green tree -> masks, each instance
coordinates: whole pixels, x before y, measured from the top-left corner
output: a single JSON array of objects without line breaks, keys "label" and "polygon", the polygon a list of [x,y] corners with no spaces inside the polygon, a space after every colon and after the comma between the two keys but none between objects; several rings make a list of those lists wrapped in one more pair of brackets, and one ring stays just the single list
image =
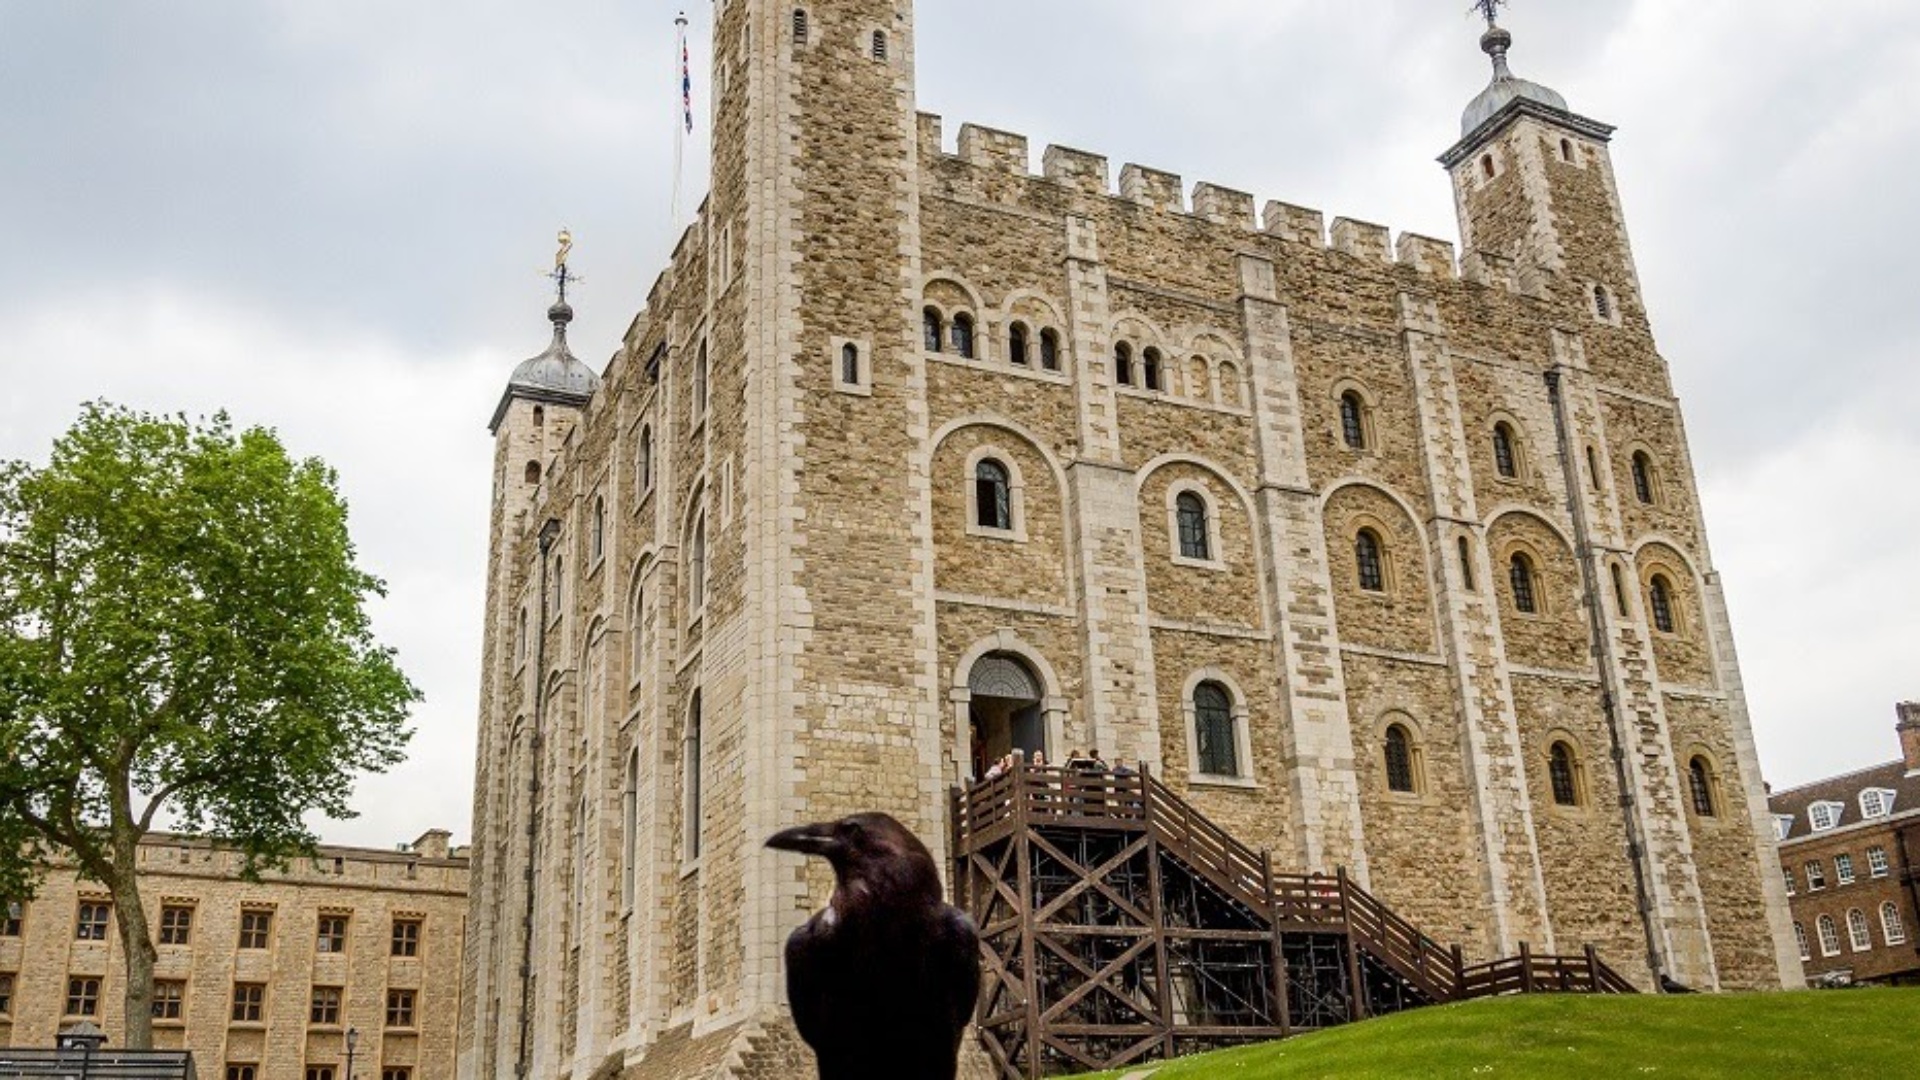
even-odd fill
[{"label": "green tree", "polygon": [[242,851],[250,875],[313,847],[302,817],[314,811],[344,819],[356,774],[381,771],[402,760],[408,707],[420,696],[371,632],[364,605],[384,584],[357,567],[335,474],[319,460],[293,461],[272,430],[235,431],[225,413],[197,422],[94,403],[57,442],[46,467],[0,463],[0,854],[0,896],[29,896],[48,859],[64,854],[111,893],[126,964],[126,1047],[149,1048],[155,950],[136,876],[136,846],[155,827],[216,838]]}]

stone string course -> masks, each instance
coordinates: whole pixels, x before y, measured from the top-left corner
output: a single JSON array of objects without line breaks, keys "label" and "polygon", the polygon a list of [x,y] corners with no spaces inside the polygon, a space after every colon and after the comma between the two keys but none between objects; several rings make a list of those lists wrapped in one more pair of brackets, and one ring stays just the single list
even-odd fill
[{"label": "stone string course", "polygon": [[[1056,145],[1033,174],[1026,138],[966,124],[949,147],[940,118],[914,111],[912,7],[894,0],[812,2],[801,43],[788,5],[728,0],[717,7],[714,189],[584,409],[512,403],[498,436],[462,1076],[513,1076],[526,1006],[529,1076],[693,1077],[794,1075],[807,1060],[784,1015],[781,944],[830,887],[826,872],[758,846],[780,826],[874,808],[896,813],[945,858],[947,792],[971,771],[970,664],[988,653],[1017,656],[1034,672],[1051,754],[1086,746],[1145,763],[1283,868],[1349,871],[1437,938],[1462,941],[1470,957],[1595,944],[1613,965],[1651,983],[1628,845],[1643,849],[1655,954],[1676,979],[1706,988],[1778,987],[1799,977],[1759,792],[1758,766],[1673,390],[1649,329],[1605,144],[1531,115],[1510,116],[1452,171],[1465,248],[1205,184]],[[1195,773],[1187,692],[1203,674],[1233,688],[1249,752],[1236,783]],[[971,463],[992,453],[1017,476],[1020,519],[1006,537],[969,528]],[[1180,490],[1205,494],[1214,557],[1179,560],[1169,506]],[[1387,791],[1380,741],[1392,721],[1418,735],[1419,790]],[[1709,754],[1729,796],[1720,818],[1695,820],[1685,797],[1685,760]],[[974,320],[974,357],[924,348],[922,312]],[[1388,591],[1361,590],[1352,552],[1363,526],[1384,541]],[[1581,805],[1556,806],[1546,775],[1555,741],[1576,751]],[[1654,631],[1643,598],[1656,571],[1674,587],[1676,632]],[[1366,447],[1342,439],[1338,398],[1350,389],[1366,401]],[[1537,612],[1518,611],[1509,568],[1516,553],[1532,561]],[[1499,476],[1490,444],[1496,422],[1515,431],[1518,475]],[[1656,464],[1657,499],[1639,502],[1630,470],[1636,450]],[[540,529],[558,528],[545,572],[559,576],[542,619]],[[857,346],[863,385],[840,387],[841,345]],[[651,487],[636,470],[641,431],[655,446]],[[1058,335],[1059,370],[1038,364],[1041,332]],[[1598,582],[1600,642],[1590,630],[1586,577]],[[1013,323],[1028,331],[1029,364],[1013,363]],[[592,548],[597,503],[607,507],[604,552]],[[523,610],[545,650],[515,640]],[[1610,291],[1612,318],[1596,313],[1593,285]],[[708,402],[694,401],[704,353]]]}]

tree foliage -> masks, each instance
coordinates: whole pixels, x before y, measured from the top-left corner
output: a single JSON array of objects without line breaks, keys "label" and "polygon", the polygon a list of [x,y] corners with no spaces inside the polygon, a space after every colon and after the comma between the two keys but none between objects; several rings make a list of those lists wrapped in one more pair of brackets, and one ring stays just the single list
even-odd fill
[{"label": "tree foliage", "polygon": [[313,845],[303,816],[349,817],[353,778],[400,762],[407,737],[406,712],[419,695],[371,632],[364,602],[385,592],[382,583],[357,567],[335,474],[319,460],[295,461],[269,429],[235,431],[225,413],[197,422],[94,403],[55,445],[48,465],[0,464],[0,851],[27,853],[26,859],[0,858],[0,895],[27,896],[45,859],[64,852],[112,893],[129,959],[129,1046],[144,1023],[151,986],[136,987],[138,952],[152,956],[133,872],[138,840],[154,828],[212,836],[244,853],[250,873]]}]

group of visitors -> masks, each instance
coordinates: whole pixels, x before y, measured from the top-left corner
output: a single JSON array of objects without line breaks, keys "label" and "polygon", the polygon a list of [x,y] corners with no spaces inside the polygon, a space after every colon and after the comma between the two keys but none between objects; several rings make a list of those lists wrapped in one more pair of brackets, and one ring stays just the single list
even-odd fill
[{"label": "group of visitors", "polygon": [[[1114,775],[1123,777],[1137,775],[1137,771],[1128,765],[1125,758],[1116,758],[1111,765],[1101,755],[1097,749],[1089,749],[1084,753],[1076,748],[1069,755],[1064,768],[1077,773]],[[991,782],[1013,772],[1023,756],[1021,751],[1016,750],[1008,753],[997,760],[987,769],[980,781]],[[1049,768],[1049,763],[1043,750],[1035,750],[1026,761],[1027,766],[1034,768]]]}]

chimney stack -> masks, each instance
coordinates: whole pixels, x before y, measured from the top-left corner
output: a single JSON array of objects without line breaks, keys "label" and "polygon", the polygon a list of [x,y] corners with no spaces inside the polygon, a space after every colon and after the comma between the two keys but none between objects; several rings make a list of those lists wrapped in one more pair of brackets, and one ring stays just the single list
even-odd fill
[{"label": "chimney stack", "polygon": [[1897,728],[1907,772],[1911,774],[1920,773],[1920,702],[1906,702],[1896,705],[1898,720]]},{"label": "chimney stack", "polygon": [[412,850],[425,859],[442,860],[449,857],[449,842],[452,834],[446,830],[434,829],[425,833],[411,845]]}]

